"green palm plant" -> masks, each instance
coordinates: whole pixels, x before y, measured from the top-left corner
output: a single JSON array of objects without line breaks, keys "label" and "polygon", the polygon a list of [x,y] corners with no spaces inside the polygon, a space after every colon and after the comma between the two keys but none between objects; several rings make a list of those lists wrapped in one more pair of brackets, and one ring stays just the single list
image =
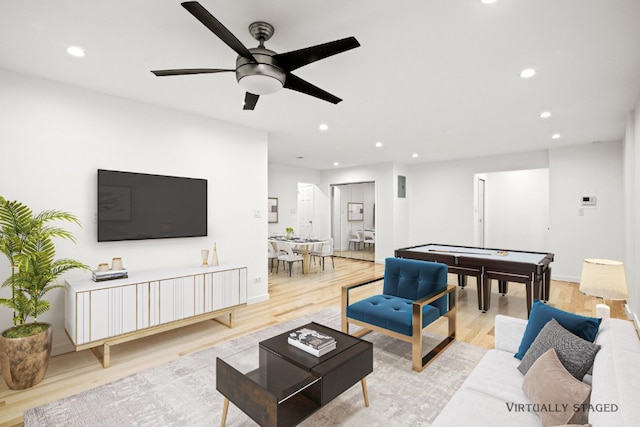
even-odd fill
[{"label": "green palm plant", "polygon": [[[63,286],[55,282],[64,273],[75,268],[90,269],[84,263],[70,259],[55,259],[56,250],[52,239],[59,238],[75,241],[71,231],[49,224],[54,221],[66,221],[80,225],[79,220],[71,213],[54,210],[47,210],[35,215],[29,207],[17,201],[8,201],[0,195],[0,251],[8,258],[12,273],[2,284],[2,288],[11,287],[11,298],[0,298],[0,304],[11,308],[14,312],[13,321],[14,327],[9,330],[16,337],[29,336],[42,330],[37,321],[38,316],[49,310],[52,304],[43,297],[52,290]],[[27,325],[27,320],[32,317],[34,322]]]}]

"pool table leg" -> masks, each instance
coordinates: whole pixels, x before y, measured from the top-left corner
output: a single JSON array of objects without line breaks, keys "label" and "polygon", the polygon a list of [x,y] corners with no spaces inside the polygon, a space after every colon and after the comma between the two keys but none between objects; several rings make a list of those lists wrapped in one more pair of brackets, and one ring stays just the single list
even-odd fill
[{"label": "pool table leg", "polygon": [[489,279],[487,275],[483,273],[483,274],[479,276],[477,280],[479,280],[481,284],[482,294],[482,305],[480,308],[484,314],[490,309],[491,287],[491,279]]},{"label": "pool table leg", "polygon": [[540,299],[546,302],[549,300],[550,296],[550,292],[551,272],[551,268],[547,268],[544,273],[543,276],[543,282],[541,288],[541,292]]},{"label": "pool table leg", "polygon": [[467,285],[467,277],[466,275],[458,274],[457,276],[458,282],[458,286],[462,288],[463,290]]},{"label": "pool table leg", "polygon": [[499,280],[498,283],[499,289],[499,293],[503,295],[504,297],[508,292],[508,282],[504,280]]}]

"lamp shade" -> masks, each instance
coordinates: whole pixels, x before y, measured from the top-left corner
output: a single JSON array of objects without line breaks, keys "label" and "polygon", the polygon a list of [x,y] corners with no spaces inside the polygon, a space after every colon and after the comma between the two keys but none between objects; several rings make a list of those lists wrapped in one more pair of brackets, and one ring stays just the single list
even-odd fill
[{"label": "lamp shade", "polygon": [[610,300],[623,300],[628,297],[628,293],[624,266],[622,262],[604,259],[584,259],[579,289],[582,293]]}]

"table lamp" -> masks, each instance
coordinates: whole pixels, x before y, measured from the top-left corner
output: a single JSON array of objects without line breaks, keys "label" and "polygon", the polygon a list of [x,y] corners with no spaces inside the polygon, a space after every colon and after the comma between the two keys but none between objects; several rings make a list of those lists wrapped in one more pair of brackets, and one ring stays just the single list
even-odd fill
[{"label": "table lamp", "polygon": [[[624,300],[628,297],[628,293],[623,262],[604,259],[584,259],[579,289],[581,293],[601,298],[604,300]],[[596,316],[603,318],[609,317],[610,309],[605,303],[596,305]]]}]

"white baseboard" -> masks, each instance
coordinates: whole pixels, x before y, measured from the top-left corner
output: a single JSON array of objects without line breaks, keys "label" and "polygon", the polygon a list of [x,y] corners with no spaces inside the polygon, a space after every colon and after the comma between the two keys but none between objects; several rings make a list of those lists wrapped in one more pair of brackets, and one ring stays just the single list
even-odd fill
[{"label": "white baseboard", "polygon": [[267,293],[265,294],[253,297],[247,299],[247,304],[250,305],[252,304],[261,302],[266,301],[270,299],[270,295]]},{"label": "white baseboard", "polygon": [[551,279],[553,280],[569,282],[578,283],[580,282],[580,278],[578,277],[572,276],[552,275]]},{"label": "white baseboard", "polygon": [[69,342],[60,344],[56,344],[55,341],[52,346],[51,355],[52,356],[56,356],[62,354],[75,352],[75,347]]}]

